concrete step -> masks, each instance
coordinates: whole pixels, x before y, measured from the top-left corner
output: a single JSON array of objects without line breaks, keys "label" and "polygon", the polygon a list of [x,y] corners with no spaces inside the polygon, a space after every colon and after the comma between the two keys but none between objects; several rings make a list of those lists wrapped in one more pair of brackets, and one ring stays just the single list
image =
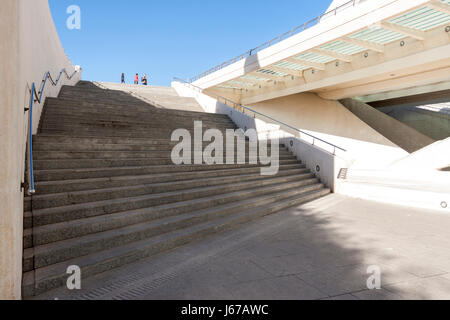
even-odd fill
[{"label": "concrete step", "polygon": [[[45,255],[54,251],[54,249],[61,250],[63,246],[65,250],[70,250],[73,258],[78,255],[75,252],[73,243],[67,240],[77,238],[76,246],[86,249],[93,240],[98,241],[99,237],[104,239],[111,238],[111,234],[137,233],[135,225],[156,220],[166,219],[183,220],[187,216],[197,215],[206,212],[219,212],[222,214],[228,214],[235,213],[239,210],[243,210],[267,204],[290,197],[303,194],[321,189],[323,189],[323,185],[314,180],[308,185],[254,198],[220,205],[216,204],[200,210],[193,210],[191,206],[192,200],[187,207],[185,203],[181,204],[147,208],[135,211],[120,212],[106,216],[101,216],[44,226],[26,230],[24,237],[24,243],[32,243],[34,246],[34,255],[35,259],[38,253]],[[105,231],[115,230],[123,228],[128,226],[133,226],[131,230],[121,230],[110,233]],[[36,267],[43,267],[46,263],[40,263],[35,261]],[[149,229],[147,225],[143,225],[145,230]],[[170,230],[163,229],[162,232],[169,232]],[[49,261],[49,259],[41,259],[44,261]],[[203,200],[203,205],[207,204]],[[49,264],[57,263],[53,261]],[[71,259],[66,257],[63,259]]]},{"label": "concrete step", "polygon": [[[109,117],[112,119],[97,119],[94,117],[77,117],[79,118],[53,115],[50,117],[45,117],[41,119],[40,128],[47,128],[56,127],[57,125],[74,126],[86,125],[99,126],[101,125],[108,126],[127,127],[132,126],[138,128],[166,128],[168,127],[176,129],[181,128],[190,129],[194,127],[194,123],[198,121],[196,120],[189,121],[187,118],[183,121],[170,121],[170,123],[165,119],[116,119]],[[230,121],[202,121],[202,126],[204,131],[211,128],[237,129],[236,125]]]},{"label": "concrete step", "polygon": [[[190,180],[197,179],[219,177],[228,177],[240,175],[260,174],[260,168],[247,168],[243,169],[218,170],[182,173],[144,175],[138,175],[115,177],[68,180],[40,182],[36,182],[36,190],[38,195],[57,193],[100,189],[107,188],[131,186],[169,182]],[[292,168],[289,166],[280,167],[280,175],[297,174],[307,173],[308,169],[303,168],[303,166],[299,166]],[[27,211],[31,209],[31,206],[25,208]]]},{"label": "concrete step", "polygon": [[[141,184],[164,183],[191,180],[199,178],[210,177],[224,177],[240,175],[260,174],[261,167],[253,166],[225,167],[218,169],[207,171],[199,170],[208,168],[199,165],[197,171],[188,171],[161,173],[166,168],[162,167],[152,168],[131,168],[122,173],[140,174],[129,176],[120,176],[122,169],[117,169],[118,172],[113,171],[109,172],[101,169],[96,171],[83,170],[83,175],[76,176],[77,171],[67,170],[58,170],[55,172],[36,172],[37,178],[43,179],[47,178],[45,182],[36,182],[37,195],[99,189],[141,185]],[[300,164],[280,166],[280,175],[285,175],[285,171],[298,174],[306,174],[310,172],[304,165]],[[31,197],[24,197],[24,210],[26,214],[24,218],[24,223],[29,226],[32,225],[31,216]],[[74,180],[60,180],[70,178],[69,175],[73,175],[77,178],[82,178]],[[97,176],[104,176],[101,178],[89,178],[88,175]],[[147,169],[149,170],[150,174],[145,174]],[[209,168],[214,169],[216,166]]]},{"label": "concrete step", "polygon": [[[194,127],[190,125],[187,125],[171,127],[170,125],[157,127],[158,126],[135,126],[131,124],[124,125],[112,123],[99,123],[95,124],[71,123],[72,124],[62,123],[44,124],[39,127],[39,133],[50,134],[58,134],[58,132],[62,132],[79,135],[86,136],[86,133],[92,133],[92,136],[106,135],[111,134],[110,136],[123,136],[138,137],[158,139],[170,139],[175,130],[180,129],[185,129],[189,131],[193,137]],[[235,127],[223,126],[222,127],[216,126],[211,127],[203,127],[203,132],[209,129],[218,129],[223,135],[225,138],[226,130],[235,130]]]},{"label": "concrete step", "polygon": [[47,291],[65,285],[67,278],[67,267],[71,265],[76,265],[81,267],[83,276],[85,278],[122,266],[156,254],[166,251],[219,232],[228,230],[239,225],[267,215],[275,213],[284,209],[316,199],[329,193],[328,189],[320,189],[301,196],[296,196],[261,207],[246,210],[239,213],[188,227],[140,241],[129,243],[129,244],[77,258],[28,272],[24,274],[23,289],[23,293],[24,297],[28,297],[41,294]]},{"label": "concrete step", "polygon": [[[23,224],[24,230],[33,228],[33,224],[32,215],[31,209],[30,209],[26,211],[24,209],[24,226]],[[30,205],[31,207],[31,203],[30,201]],[[24,248],[26,248],[25,245]]]},{"label": "concrete step", "polygon": [[243,175],[227,177],[221,177],[207,178],[192,180],[169,182],[162,183],[130,186],[123,186],[112,188],[90,190],[33,196],[32,201],[32,209],[36,210],[49,208],[60,207],[107,200],[142,196],[154,194],[163,194],[178,191],[183,192],[187,190],[196,190],[197,188],[218,187],[226,191],[232,190],[233,187],[238,187],[242,184],[249,182],[253,182],[262,185],[273,183],[281,183],[310,178],[314,176],[312,173],[301,175],[285,175],[286,172],[282,172],[277,176],[273,176],[269,177],[258,174]]},{"label": "concrete step", "polygon": [[100,88],[100,90],[92,88],[65,87],[61,89],[59,96],[61,97],[67,95],[72,95],[78,97],[90,96],[95,97],[103,98],[126,99],[132,100],[135,97],[126,92],[117,90],[107,89]]},{"label": "concrete step", "polygon": [[[46,160],[35,160],[34,163],[35,170],[67,169],[99,168],[133,167],[140,166],[150,166],[173,165],[172,159],[167,158],[130,158],[126,159],[90,159]],[[280,165],[289,164],[294,164],[298,162],[295,158],[286,160],[280,160]],[[245,162],[248,163],[248,157]]]},{"label": "concrete step", "polygon": [[72,111],[75,115],[78,108],[81,111],[87,110],[91,113],[93,110],[102,111],[108,111],[109,114],[113,114],[119,112],[119,114],[129,114],[133,115],[144,113],[153,114],[154,116],[163,115],[179,117],[189,117],[201,120],[202,119],[229,119],[228,115],[206,113],[202,112],[187,111],[155,108],[145,103],[135,104],[129,104],[119,103],[115,101],[111,101],[104,103],[98,100],[80,99],[56,98],[46,98],[46,106],[50,107],[58,107],[65,110]]},{"label": "concrete step", "polygon": [[159,86],[151,85],[145,86],[141,85],[127,84],[116,83],[106,82],[100,82],[100,85],[108,89],[128,92],[129,91],[136,91],[145,93],[150,94],[158,95],[169,96],[176,98],[180,97],[175,89],[171,87]]},{"label": "concrete step", "polygon": [[[60,123],[68,125],[73,124],[87,124],[96,125],[100,124],[129,126],[144,127],[161,127],[165,125],[167,126],[179,128],[193,128],[195,122],[199,122],[197,119],[184,119],[167,121],[167,119],[161,119],[153,117],[148,119],[142,118],[131,119],[133,118],[121,119],[118,117],[106,117],[102,120],[97,117],[87,116],[80,117],[53,115],[47,116],[41,119],[41,127],[54,125]],[[225,120],[215,121],[207,120],[202,122],[203,127],[208,128],[222,127],[227,128],[236,128],[235,124],[230,120]]]},{"label": "concrete step", "polygon": [[[194,138],[194,128],[177,128],[179,127],[172,128],[168,127],[162,128],[140,128],[126,127],[111,125],[113,126],[101,125],[96,126],[86,125],[68,125],[60,124],[52,127],[43,127],[39,129],[39,133],[50,134],[64,134],[68,135],[75,134],[83,136],[101,136],[124,137],[140,137],[150,139],[171,139],[176,130],[180,129],[187,130],[192,138]],[[224,138],[226,136],[226,130],[230,129],[235,130],[232,128],[205,128],[205,130],[210,129],[219,130]]]},{"label": "concrete step", "polygon": [[267,187],[267,192],[273,192],[311,183],[310,179],[300,180],[296,176],[292,179],[283,177],[277,178],[239,183],[234,185],[216,186],[197,188],[157,194],[150,194],[134,197],[127,197],[87,203],[82,203],[60,207],[55,207],[38,210],[33,210],[33,225],[37,226],[74,220],[114,213],[124,211],[135,210],[155,206],[198,199],[211,197],[224,194],[238,192],[244,193],[245,189],[255,189],[255,192],[260,192],[259,188]]},{"label": "concrete step", "polygon": [[[171,159],[172,153],[171,151],[35,151],[33,155],[35,160],[73,159],[138,159],[142,158],[151,159]],[[296,159],[293,155],[286,150],[278,152],[280,160],[285,160]],[[223,159],[236,159],[237,154],[235,151],[234,157],[230,157],[225,154]],[[191,159],[194,159],[194,152],[191,152]],[[268,152],[269,156],[270,152]]]},{"label": "concrete step", "polygon": [[[234,169],[255,168],[259,168],[262,166],[249,164],[235,165],[229,165],[225,164],[223,165],[206,166],[204,165],[186,165],[180,166],[174,165],[152,166],[140,166],[97,168],[65,169],[39,170],[35,170],[35,177],[37,182],[52,181],[59,181],[94,178],[117,177],[135,175],[164,174],[171,174],[199,172]],[[305,167],[299,162],[292,164],[280,164],[280,167],[289,168],[301,168]]]},{"label": "concrete step", "polygon": [[[39,141],[33,143],[33,148],[34,152],[47,151],[78,151],[82,152],[97,151],[122,151],[126,152],[145,151],[156,151],[163,152],[161,151],[171,152],[178,142],[173,142],[165,144],[114,144],[91,143],[89,142],[82,143],[77,141],[68,139],[67,143],[59,143]],[[279,150],[280,154],[288,152],[285,147],[280,146]],[[207,147],[211,142],[203,142],[203,148]],[[246,142],[246,152],[248,152],[249,144],[250,143]],[[226,151],[226,142],[224,142],[223,146]],[[268,150],[271,150],[271,144],[268,145]],[[252,148],[251,150],[258,150],[258,148]],[[237,151],[237,143],[234,149]],[[193,144],[191,146],[193,150]]]},{"label": "concrete step", "polygon": [[89,107],[84,108],[82,107],[75,110],[71,109],[49,106],[45,111],[43,119],[46,120],[55,119],[92,119],[100,121],[148,122],[151,121],[167,122],[168,117],[170,117],[170,123],[174,122],[179,123],[184,121],[188,121],[192,122],[197,121],[201,121],[205,123],[217,123],[234,124],[230,118],[226,117],[212,117],[207,114],[200,116],[189,116],[191,117],[176,115],[170,115],[159,113],[142,111],[138,113],[122,112],[118,112],[117,109],[107,109],[107,111],[113,111],[105,113],[105,109],[96,109]]},{"label": "concrete step", "polygon": [[[234,128],[235,124],[229,119],[224,118],[212,119],[208,117],[199,118],[189,117],[180,117],[164,115],[160,116],[155,115],[152,113],[146,114],[142,112],[142,116],[128,116],[127,114],[123,114],[103,110],[103,113],[98,112],[98,114],[91,111],[87,112],[80,111],[74,114],[71,113],[67,110],[58,111],[46,110],[45,114],[41,119],[41,124],[48,122],[57,122],[61,120],[68,122],[70,121],[75,122],[88,121],[101,123],[106,122],[128,123],[135,124],[157,124],[161,125],[163,124],[180,127],[183,127],[187,124],[191,124],[192,127],[194,123],[201,121],[204,126],[213,126],[217,125],[228,126]],[[167,118],[173,118],[169,122]],[[105,114],[105,112],[112,113],[110,114]]]},{"label": "concrete step", "polygon": [[[85,127],[81,127],[77,128],[71,127],[73,128],[47,129],[45,128],[40,130],[40,134],[41,133],[48,135],[71,135],[73,134],[79,136],[103,136],[114,137],[137,138],[160,139],[170,139],[174,131],[175,130],[169,129],[166,130],[162,129],[152,129],[143,131],[123,130],[118,130],[117,128]],[[189,130],[192,137],[194,136],[193,130]],[[225,135],[225,130],[221,130],[224,137]]]},{"label": "concrete step", "polygon": [[73,90],[73,92],[69,92],[66,90],[61,90],[58,96],[60,98],[67,98],[76,100],[76,99],[85,101],[86,100],[98,101],[107,102],[111,101],[112,102],[120,102],[138,105],[144,104],[151,105],[145,101],[124,92],[114,91],[99,91],[97,92],[93,91],[77,90]]},{"label": "concrete step", "polygon": [[[35,211],[33,216],[31,212],[24,216],[24,225],[29,226],[25,228],[31,228],[32,225],[36,227],[66,221],[63,219],[74,220],[81,218],[90,217],[89,213],[88,211],[86,216],[82,213],[77,216],[73,217],[70,216],[66,218],[65,214],[60,215],[58,214],[52,214],[53,209],[50,213],[43,211]],[[199,204],[203,203],[212,204],[217,203],[216,198],[220,198],[222,204],[225,200],[223,199],[228,199],[231,201],[242,199],[257,194],[253,191],[249,192],[244,191],[240,191],[231,197],[223,197],[222,195],[204,198],[200,199],[188,200],[187,203],[194,209],[200,209]],[[302,180],[300,185],[303,186],[316,181],[313,177],[310,179]],[[257,190],[258,194],[266,192],[264,188]],[[309,170],[303,169],[305,172],[300,174],[303,175],[308,174]],[[30,201],[30,208],[31,206],[31,198],[27,197],[24,201]],[[178,206],[178,202],[173,205]],[[100,211],[99,215],[103,214]],[[92,214],[97,215],[95,212]],[[184,202],[179,202],[182,204]]]},{"label": "concrete step", "polygon": [[[166,150],[172,150],[172,148],[180,142],[172,142],[170,138],[160,139],[151,139],[139,137],[130,138],[122,137],[109,137],[87,136],[65,135],[50,135],[40,134],[33,137],[33,143],[35,147],[41,144],[49,145],[50,144],[69,144],[82,146],[83,145],[134,145],[170,148]],[[204,142],[203,145],[206,146],[210,144],[209,142]],[[246,145],[249,145],[249,141],[246,141]],[[285,147],[282,143],[280,147]]]},{"label": "concrete step", "polygon": [[73,106],[61,105],[62,102],[48,102],[45,104],[43,116],[51,118],[53,117],[80,118],[87,118],[110,121],[114,120],[119,121],[149,121],[153,120],[158,121],[171,120],[168,122],[180,122],[184,119],[188,121],[197,121],[217,123],[230,123],[231,119],[226,115],[221,114],[199,113],[187,115],[169,112],[165,109],[156,109],[147,107],[117,106],[111,106],[98,104]]}]

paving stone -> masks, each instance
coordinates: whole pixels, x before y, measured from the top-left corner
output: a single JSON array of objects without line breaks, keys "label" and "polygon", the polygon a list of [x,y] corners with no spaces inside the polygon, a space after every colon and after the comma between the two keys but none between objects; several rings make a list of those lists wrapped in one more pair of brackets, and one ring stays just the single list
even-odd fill
[{"label": "paving stone", "polygon": [[235,299],[244,300],[315,300],[326,297],[326,294],[301,280],[293,276],[286,277],[277,277],[244,283],[228,287],[232,292]]},{"label": "paving stone", "polygon": [[447,277],[437,276],[439,277],[434,277],[404,282],[392,285],[384,286],[388,291],[400,294],[404,299],[411,300],[450,300],[450,281]]},{"label": "paving stone", "polygon": [[352,293],[352,297],[353,296],[360,300],[402,300],[404,299],[401,295],[394,293],[388,291],[384,289],[379,289],[381,290],[374,289],[376,290],[367,290],[360,292],[356,292]]}]

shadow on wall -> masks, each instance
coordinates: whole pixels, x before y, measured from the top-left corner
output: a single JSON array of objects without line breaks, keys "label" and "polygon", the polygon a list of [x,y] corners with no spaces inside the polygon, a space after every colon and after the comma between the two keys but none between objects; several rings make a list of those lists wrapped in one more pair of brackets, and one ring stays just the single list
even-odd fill
[{"label": "shadow on wall", "polygon": [[437,141],[446,139],[446,138],[450,137],[450,108],[441,108],[434,110],[432,104],[430,109],[425,109],[414,106],[400,106],[379,108],[380,111],[401,122],[411,127],[425,135]]},{"label": "shadow on wall", "polygon": [[[99,90],[105,91],[109,94],[110,99],[109,99],[111,103],[117,103],[118,102],[130,105],[144,105],[153,108],[158,109],[162,109],[162,107],[155,105],[150,100],[138,98],[127,92],[118,90],[107,89],[88,81],[80,81],[76,86],[86,88],[92,89],[92,92],[94,93]],[[91,94],[84,90],[80,91],[81,100],[87,100],[91,99],[95,100],[95,94]],[[59,98],[64,98],[64,95],[60,95]],[[103,102],[106,99],[102,98]]]}]

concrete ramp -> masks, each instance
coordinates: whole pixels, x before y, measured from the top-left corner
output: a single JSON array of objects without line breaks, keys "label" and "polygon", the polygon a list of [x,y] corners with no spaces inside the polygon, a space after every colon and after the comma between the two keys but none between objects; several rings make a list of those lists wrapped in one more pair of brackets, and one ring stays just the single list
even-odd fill
[{"label": "concrete ramp", "polygon": [[450,137],[445,140],[439,141],[431,145],[416,152],[405,158],[395,162],[389,167],[393,169],[405,170],[405,168],[417,168],[431,170],[442,170],[450,167]]},{"label": "concrete ramp", "polygon": [[438,210],[443,213],[449,213],[450,205],[450,200],[449,196],[450,186],[448,182],[450,178],[450,172],[431,171],[426,173],[426,178],[422,175],[406,177],[395,176],[395,171],[376,172],[366,173],[361,172],[355,172],[340,184],[339,194],[350,196],[350,197],[410,207]]},{"label": "concrete ramp", "polygon": [[437,142],[395,162],[387,168],[382,170],[349,170],[347,176],[340,185],[339,193],[354,197],[401,205],[431,209],[437,209],[447,213],[450,208],[450,173],[448,169],[450,165],[450,138]]},{"label": "concrete ramp", "polygon": [[149,86],[125,84],[102,82],[93,82],[98,86],[104,89],[116,90],[125,92],[132,95],[136,98],[140,99],[158,108],[165,109],[201,112],[205,112],[204,111],[194,98],[180,97],[176,91],[176,90],[170,87],[156,86]]}]

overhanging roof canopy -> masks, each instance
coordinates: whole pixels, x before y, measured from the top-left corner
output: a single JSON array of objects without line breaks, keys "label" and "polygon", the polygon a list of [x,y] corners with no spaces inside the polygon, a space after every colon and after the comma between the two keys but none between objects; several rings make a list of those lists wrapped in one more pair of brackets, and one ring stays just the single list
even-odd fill
[{"label": "overhanging roof canopy", "polygon": [[265,45],[263,50],[238,57],[201,75],[194,83],[201,88],[215,91],[244,103],[253,103],[286,95],[308,91],[317,92],[325,98],[336,99],[358,95],[372,94],[393,86],[419,85],[421,80],[426,84],[443,81],[450,81],[450,0],[354,0],[317,19],[317,23],[312,27],[272,45]]}]

